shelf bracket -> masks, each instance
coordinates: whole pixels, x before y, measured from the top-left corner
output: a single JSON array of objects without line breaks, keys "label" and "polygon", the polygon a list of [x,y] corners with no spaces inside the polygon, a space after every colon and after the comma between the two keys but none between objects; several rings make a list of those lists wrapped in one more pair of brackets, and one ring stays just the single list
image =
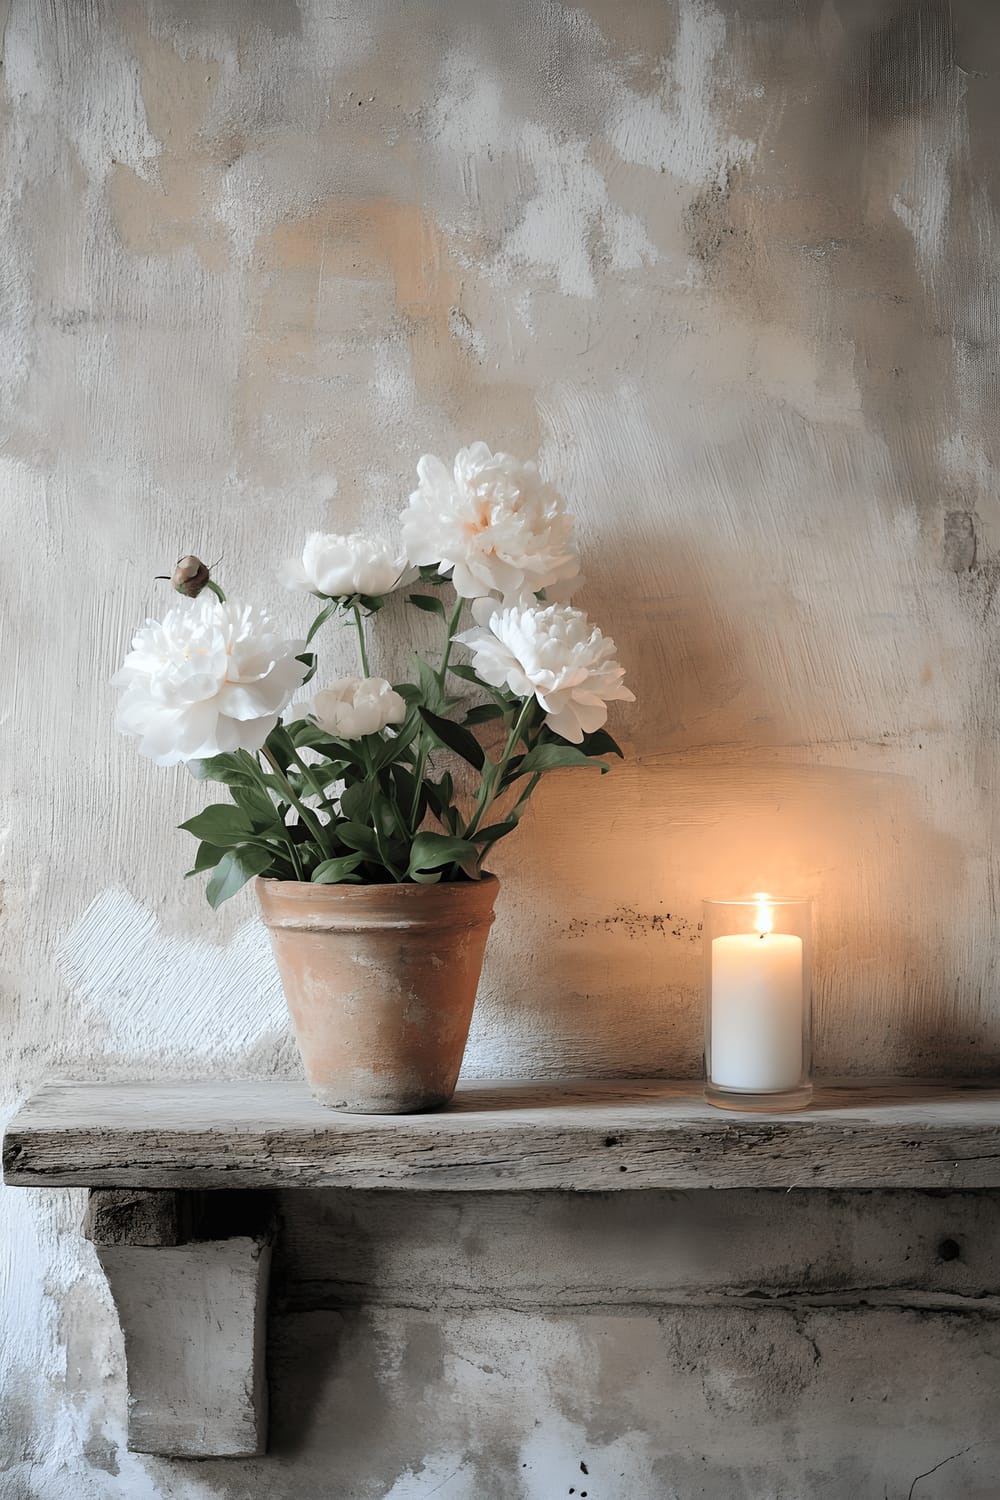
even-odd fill
[{"label": "shelf bracket", "polygon": [[274,1229],[268,1194],[219,1191],[214,1193],[112,1189],[92,1189],[83,1228],[103,1267],[118,1313],[124,1337],[128,1388],[128,1449],[173,1458],[251,1457],[266,1450],[266,1391],[265,1360],[267,1292]]}]

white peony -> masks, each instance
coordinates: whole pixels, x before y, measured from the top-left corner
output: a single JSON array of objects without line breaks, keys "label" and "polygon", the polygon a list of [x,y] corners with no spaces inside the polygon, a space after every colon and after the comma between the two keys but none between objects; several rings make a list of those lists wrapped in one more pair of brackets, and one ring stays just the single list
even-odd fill
[{"label": "white peony", "polygon": [[346,535],[316,533],[307,536],[301,557],[286,561],[279,569],[279,579],[288,589],[302,589],[327,598],[335,598],[355,595],[380,596],[393,591],[403,579],[407,569],[406,559],[397,555],[383,541],[358,533]]},{"label": "white peony", "polygon": [[624,671],[615,658],[616,644],[589,621],[584,612],[563,604],[475,610],[481,626],[453,638],[473,650],[473,666],[483,681],[495,687],[508,687],[517,697],[526,698],[533,694],[546,713],[546,725],[558,736],[576,744],[606,722],[608,701],[634,701],[634,694],[622,685]]},{"label": "white peony", "polygon": [[402,723],[406,716],[406,703],[384,678],[373,677],[369,678],[347,677],[318,693],[310,706],[310,713],[320,727],[336,738],[351,740],[379,732],[389,725]]},{"label": "white peony", "polygon": [[281,638],[269,617],[254,607],[204,594],[175,604],[160,623],[149,619],[133,638],[132,648],[112,683],[124,689],[117,711],[117,728],[140,739],[140,750],[164,767],[242,749],[258,751],[307,672],[295,654],[304,650],[304,641]]},{"label": "white peony", "polygon": [[524,463],[505,453],[492,454],[484,443],[478,442],[458,452],[451,472],[439,458],[424,454],[417,466],[419,482],[402,517],[402,542],[412,563],[438,566],[443,573],[450,572],[458,596],[473,599],[497,593],[507,602],[528,603],[537,592],[577,577],[579,565],[572,539],[573,521],[556,489],[542,480],[535,463]]}]

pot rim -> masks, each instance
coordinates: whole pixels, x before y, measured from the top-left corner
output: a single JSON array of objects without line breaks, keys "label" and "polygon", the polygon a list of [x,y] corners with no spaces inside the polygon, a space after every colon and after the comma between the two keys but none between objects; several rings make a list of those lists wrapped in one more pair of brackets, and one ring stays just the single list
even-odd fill
[{"label": "pot rim", "polygon": [[411,881],[367,883],[337,882],[326,884],[255,876],[255,887],[259,894],[262,889],[268,894],[286,893],[292,899],[297,899],[300,893],[308,893],[312,897],[329,897],[355,899],[370,892],[391,893],[405,899],[416,899],[410,893],[425,897],[446,891],[466,893],[486,887],[498,887],[500,883],[498,876],[484,871],[479,880],[473,880],[424,883]]},{"label": "pot rim", "polygon": [[494,904],[501,884],[495,875],[487,874],[478,881],[422,883],[328,884],[256,878],[256,893],[263,922],[268,929],[317,933],[401,929],[416,933],[491,926],[495,918]]}]

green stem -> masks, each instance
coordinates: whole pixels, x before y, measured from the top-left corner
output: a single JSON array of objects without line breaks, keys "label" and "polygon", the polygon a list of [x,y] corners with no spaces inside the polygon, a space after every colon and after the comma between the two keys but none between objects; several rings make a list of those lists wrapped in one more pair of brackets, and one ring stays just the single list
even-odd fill
[{"label": "green stem", "polygon": [[328,805],[325,790],[314,773],[315,768],[306,763],[301,757],[297,746],[295,750],[295,762],[313,791],[323,805]]},{"label": "green stem", "polygon": [[498,788],[504,773],[533,710],[535,701],[533,697],[525,700],[517,719],[511,730],[499,761],[493,766],[488,774],[484,776],[476,808],[464,836],[470,839],[478,828],[485,813],[496,799],[493,789]]},{"label": "green stem", "polygon": [[283,787],[288,800],[298,813],[301,820],[314,836],[321,851],[328,853],[322,826],[299,798],[278,763],[265,744],[261,752],[268,761],[276,777]]},{"label": "green stem", "polygon": [[511,817],[516,813],[520,816],[520,811],[525,805],[534,791],[542,776],[543,772],[535,772],[529,779],[528,783],[525,789],[518,798],[511,811]]},{"label": "green stem", "polygon": [[[372,825],[377,849],[384,868],[390,873],[396,883],[401,883],[401,877],[396,867],[389,859],[384,850],[377,812],[373,806],[372,815]],[[378,787],[377,776],[369,752],[368,748],[363,739],[359,742],[366,771],[366,779],[375,781]]]},{"label": "green stem", "polygon": [[295,846],[294,842],[289,836],[285,841],[296,878],[300,882],[304,882],[304,873]]},{"label": "green stem", "polygon": [[[414,767],[414,792],[410,813],[410,823],[415,834],[415,824],[429,752],[429,747],[426,730],[421,728],[418,751]],[[438,682],[443,689],[449,665],[452,643],[452,637],[458,624],[465,600],[459,597],[446,626],[446,638],[440,667],[437,676]]]},{"label": "green stem", "polygon": [[[281,841],[287,849],[294,874],[301,883],[304,879],[303,870],[293,841],[287,832],[282,836]],[[271,793],[262,774],[259,779],[260,789],[269,800]],[[251,756],[256,770],[260,771],[259,763]]]},{"label": "green stem", "polygon": [[382,835],[378,825],[377,816],[373,816],[373,828],[377,849],[384,868],[389,872],[396,883],[401,883],[402,878],[396,867],[390,860],[385,852],[382,841]]},{"label": "green stem", "polygon": [[[335,600],[328,600],[314,618],[307,633],[306,645],[309,646],[322,626],[331,616],[338,606]],[[324,598],[326,596],[316,596]]]},{"label": "green stem", "polygon": [[459,597],[447,623],[445,644],[440,668],[437,675],[439,684],[443,687],[448,669],[453,641],[452,638],[459,622],[465,600]]},{"label": "green stem", "polygon": [[416,832],[415,823],[418,811],[428,755],[428,746],[426,734],[426,728],[422,726],[420,733],[420,742],[414,769],[414,791],[410,811],[410,825],[414,835]]},{"label": "green stem", "polygon": [[[504,816],[503,823],[513,820],[515,824],[520,820],[525,806],[541,778],[543,772],[536,772],[531,776],[525,789]],[[488,842],[481,845],[479,853],[480,868],[495,844],[505,835],[501,834]]]},{"label": "green stem", "polygon": [[220,585],[212,579],[208,578],[204,586],[213,592],[221,602],[226,603],[226,596]]},{"label": "green stem", "polygon": [[353,612],[358,638],[361,663],[364,677],[368,678],[370,673],[363,621],[360,608],[356,603],[353,607]]}]

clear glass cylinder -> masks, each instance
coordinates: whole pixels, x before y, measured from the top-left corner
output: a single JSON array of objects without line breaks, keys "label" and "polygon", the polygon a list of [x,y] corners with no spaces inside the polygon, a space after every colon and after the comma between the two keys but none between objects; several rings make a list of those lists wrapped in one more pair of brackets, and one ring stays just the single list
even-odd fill
[{"label": "clear glass cylinder", "polygon": [[706,1100],[719,1107],[747,1111],[797,1110],[807,1106],[812,1096],[811,997],[811,903],[807,900],[788,900],[760,894],[739,900],[705,900],[704,907]]}]

